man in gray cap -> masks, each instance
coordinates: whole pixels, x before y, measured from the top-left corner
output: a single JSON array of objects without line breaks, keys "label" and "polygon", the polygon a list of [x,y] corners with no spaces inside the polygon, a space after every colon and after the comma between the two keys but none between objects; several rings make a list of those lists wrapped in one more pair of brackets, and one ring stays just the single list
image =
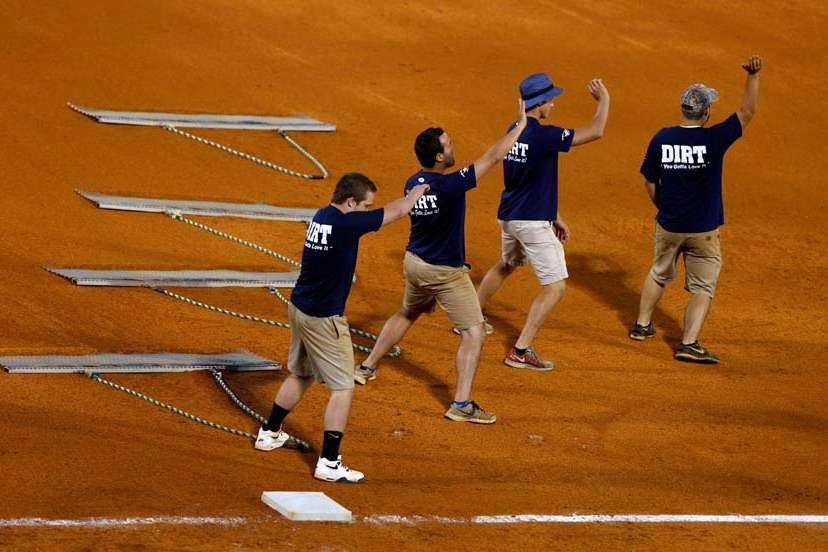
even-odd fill
[{"label": "man in gray cap", "polygon": [[718,91],[702,84],[692,84],[681,95],[682,119],[680,125],[661,129],[650,142],[641,169],[649,196],[658,210],[655,228],[655,256],[653,264],[643,286],[638,317],[629,332],[629,337],[640,342],[655,335],[652,314],[663,293],[664,286],[675,278],[678,257],[683,254],[686,272],[685,289],[693,295],[686,307],[682,340],[674,354],[677,360],[713,364],[719,362],[719,357],[701,345],[698,339],[713,297],[721,267],[719,227],[724,223],[722,196],[722,170],[724,153],[739,138],[756,113],[759,90],[759,72],[762,66],[761,57],[753,55],[742,67],[748,74],[739,110],[720,123],[706,128],[710,118],[711,104],[719,99]]},{"label": "man in gray cap", "polygon": [[486,274],[477,290],[481,309],[517,267],[530,263],[542,287],[533,301],[521,333],[503,361],[510,367],[544,371],[553,369],[553,363],[540,357],[531,346],[536,334],[563,295],[568,275],[562,243],[569,238],[569,229],[558,211],[558,153],[569,151],[570,147],[594,141],[602,137],[607,120],[610,100],[608,91],[600,79],[591,80],[586,88],[598,104],[595,115],[585,126],[573,129],[541,124],[540,120],[549,118],[554,106],[553,99],[563,93],[563,89],[554,85],[547,73],[536,73],[524,79],[519,86],[528,119],[526,127],[503,160],[504,186],[498,211],[498,219],[501,230],[502,257]]}]

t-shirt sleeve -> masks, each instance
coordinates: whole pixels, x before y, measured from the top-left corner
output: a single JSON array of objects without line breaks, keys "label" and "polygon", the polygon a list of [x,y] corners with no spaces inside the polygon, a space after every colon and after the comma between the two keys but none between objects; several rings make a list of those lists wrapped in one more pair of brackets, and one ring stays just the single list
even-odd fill
[{"label": "t-shirt sleeve", "polygon": [[722,122],[710,127],[710,131],[711,135],[720,148],[722,152],[726,151],[736,140],[742,136],[742,126],[737,114],[733,113],[732,115]]},{"label": "t-shirt sleeve", "polygon": [[475,187],[476,187],[476,175],[474,165],[472,164],[446,176],[443,181],[443,185],[447,191],[454,192],[463,193]]},{"label": "t-shirt sleeve", "polygon": [[346,218],[349,228],[353,234],[357,237],[361,236],[369,232],[377,231],[381,228],[384,216],[384,209],[380,208],[375,210],[365,211],[358,211],[349,213]]},{"label": "t-shirt sleeve", "polygon": [[564,128],[549,125],[551,126],[540,126],[543,145],[543,151],[550,152],[566,152],[570,150],[574,136],[574,129]]},{"label": "t-shirt sleeve", "polygon": [[660,165],[661,161],[660,156],[659,144],[655,137],[654,137],[649,144],[643,161],[640,170],[640,172],[648,182],[659,183],[660,173]]}]

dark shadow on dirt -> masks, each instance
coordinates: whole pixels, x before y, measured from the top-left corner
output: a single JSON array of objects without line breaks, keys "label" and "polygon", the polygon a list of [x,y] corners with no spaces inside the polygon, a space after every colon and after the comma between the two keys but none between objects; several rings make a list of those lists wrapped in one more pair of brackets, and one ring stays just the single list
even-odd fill
[{"label": "dark shadow on dirt", "polygon": [[[603,303],[615,313],[619,324],[616,330],[626,333],[637,317],[641,291],[630,287],[625,283],[630,275],[628,270],[607,255],[587,255],[575,253],[567,255],[567,263],[570,276],[568,284],[582,289]],[[681,324],[658,305],[653,314],[653,319],[660,337],[671,345],[680,340],[682,333]]]}]

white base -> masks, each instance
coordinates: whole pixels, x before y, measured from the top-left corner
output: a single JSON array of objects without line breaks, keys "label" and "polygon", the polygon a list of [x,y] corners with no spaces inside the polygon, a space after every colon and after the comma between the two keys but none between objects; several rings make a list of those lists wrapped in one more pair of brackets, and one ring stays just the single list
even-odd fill
[{"label": "white base", "polygon": [[280,513],[286,518],[296,521],[321,521],[352,522],[352,513],[321,492],[285,492],[265,491],[262,495],[263,502]]}]

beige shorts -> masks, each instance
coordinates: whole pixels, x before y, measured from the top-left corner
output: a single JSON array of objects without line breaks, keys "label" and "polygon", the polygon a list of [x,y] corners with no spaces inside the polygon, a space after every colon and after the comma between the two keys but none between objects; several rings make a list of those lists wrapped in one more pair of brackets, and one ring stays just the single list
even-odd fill
[{"label": "beige shorts", "polygon": [[404,270],[406,284],[403,302],[403,308],[414,314],[433,312],[437,303],[445,310],[454,327],[462,331],[483,323],[484,319],[474,286],[468,274],[469,267],[454,267],[430,264],[407,250],[404,259]]},{"label": "beige shorts", "polygon": [[291,339],[288,358],[288,371],[299,377],[314,377],[317,382],[326,384],[330,390],[354,389],[354,356],[347,319],[343,316],[319,317],[309,316],[290,303],[288,309],[291,334]]},{"label": "beige shorts", "polygon": [[649,274],[655,281],[663,285],[675,280],[677,272],[677,263],[679,255],[683,254],[686,274],[685,281],[685,289],[690,293],[707,295],[713,297],[721,267],[720,237],[718,229],[702,233],[674,233],[666,230],[656,223],[654,235],[654,262]]},{"label": "beige shorts", "polygon": [[498,220],[501,228],[502,254],[503,262],[511,266],[521,266],[530,263],[541,285],[548,285],[568,278],[568,274],[563,245],[554,233],[554,229],[551,222],[545,221]]}]

